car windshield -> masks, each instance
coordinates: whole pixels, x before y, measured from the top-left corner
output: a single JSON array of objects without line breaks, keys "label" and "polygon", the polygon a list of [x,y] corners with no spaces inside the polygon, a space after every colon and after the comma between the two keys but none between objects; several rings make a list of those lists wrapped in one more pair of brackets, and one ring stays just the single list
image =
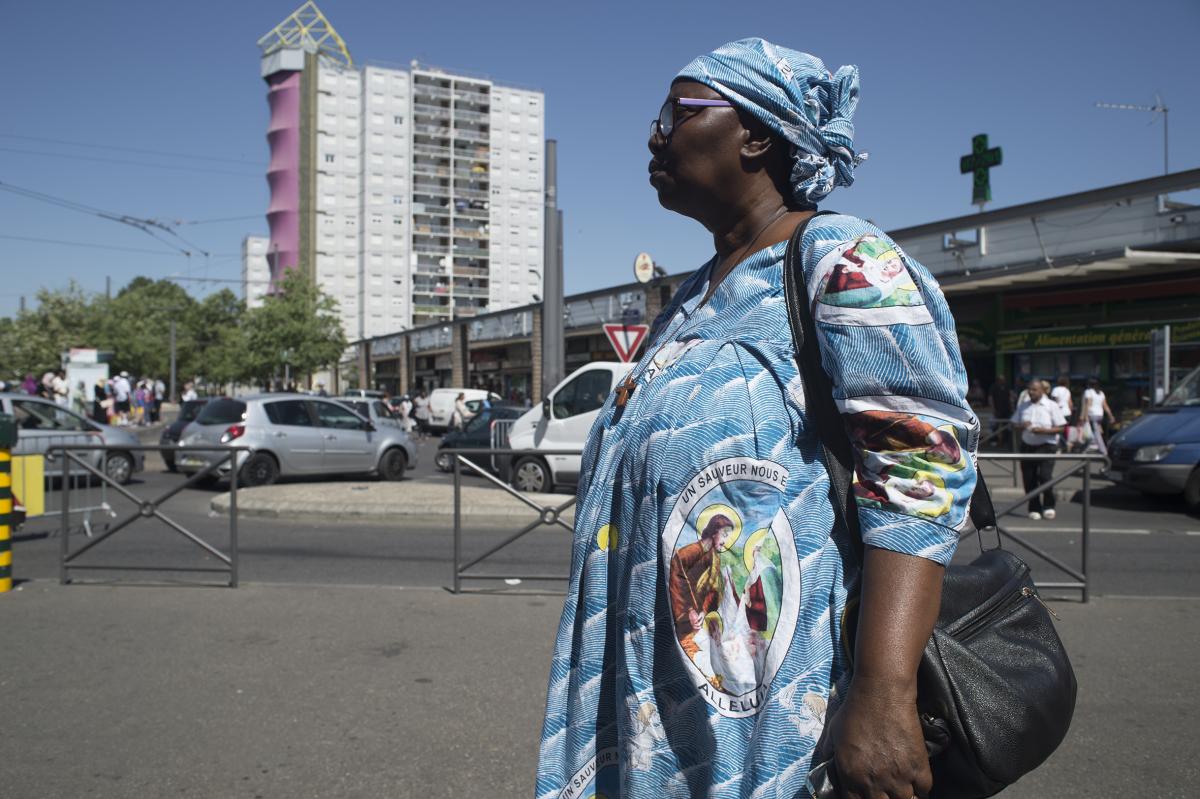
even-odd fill
[{"label": "car windshield", "polygon": [[206,425],[232,424],[244,421],[247,407],[243,401],[227,398],[221,398],[206,403],[195,420],[197,424]]},{"label": "car windshield", "polygon": [[1200,404],[1200,366],[1186,376],[1168,396],[1163,403],[1163,407],[1195,406]]},{"label": "car windshield", "polygon": [[179,421],[188,422],[195,420],[206,403],[197,401],[187,401],[182,404],[179,416]]},{"label": "car windshield", "polygon": [[490,414],[481,414],[474,417],[468,421],[464,428],[464,431],[469,432],[478,431],[490,422]]}]

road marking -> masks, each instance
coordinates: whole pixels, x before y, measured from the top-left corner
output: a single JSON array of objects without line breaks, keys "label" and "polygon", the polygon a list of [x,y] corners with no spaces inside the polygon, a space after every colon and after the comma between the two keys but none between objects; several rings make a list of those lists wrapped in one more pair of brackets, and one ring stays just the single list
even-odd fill
[{"label": "road marking", "polygon": [[[1052,532],[1056,533],[1065,532],[1081,532],[1081,527],[1019,526],[1003,526],[1003,529],[1021,533]],[[1111,534],[1147,535],[1160,531],[1136,528],[1101,528],[1091,527],[1090,533]],[[1200,530],[1195,533],[1200,535]]]}]

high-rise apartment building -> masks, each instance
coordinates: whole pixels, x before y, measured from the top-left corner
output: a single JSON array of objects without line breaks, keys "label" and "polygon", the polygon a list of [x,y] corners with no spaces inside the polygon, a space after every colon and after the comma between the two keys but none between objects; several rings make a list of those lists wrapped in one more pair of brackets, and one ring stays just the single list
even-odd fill
[{"label": "high-rise apartment building", "polygon": [[273,280],[288,268],[304,268],[339,304],[347,338],[362,339],[434,322],[527,304],[541,294],[544,242],[544,97],[541,93],[413,64],[411,69],[353,65],[344,43],[311,1],[259,41],[271,115],[268,131],[270,150],[269,258]]},{"label": "high-rise apartment building", "polygon": [[242,244],[242,278],[243,298],[248,309],[261,306],[269,287],[271,275],[267,254],[270,240],[265,237],[251,235],[244,237]]}]

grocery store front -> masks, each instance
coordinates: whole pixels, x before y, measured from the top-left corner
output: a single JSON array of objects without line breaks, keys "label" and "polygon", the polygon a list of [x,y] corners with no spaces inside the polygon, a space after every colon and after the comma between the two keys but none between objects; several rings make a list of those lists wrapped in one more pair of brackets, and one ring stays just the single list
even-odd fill
[{"label": "grocery store front", "polygon": [[1068,375],[1077,387],[1089,378],[1098,378],[1105,386],[1114,407],[1138,408],[1151,400],[1153,331],[1170,326],[1170,363],[1173,382],[1200,364],[1200,318],[1158,323],[1148,322],[1034,330],[1002,331],[997,337],[997,349],[1006,370],[1022,384],[1033,378],[1054,380],[1061,375]]}]

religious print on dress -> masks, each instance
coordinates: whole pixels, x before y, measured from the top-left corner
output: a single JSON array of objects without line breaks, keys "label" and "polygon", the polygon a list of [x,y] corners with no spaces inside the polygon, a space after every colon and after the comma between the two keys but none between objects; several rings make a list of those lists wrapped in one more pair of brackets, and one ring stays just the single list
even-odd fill
[{"label": "religious print on dress", "polygon": [[798,608],[800,575],[791,527],[780,506],[789,472],[777,463],[744,457],[723,459],[699,471],[687,485],[662,534],[663,559],[676,641],[695,685],[708,703],[724,716],[748,716],[758,713],[775,673],[790,644]]}]

